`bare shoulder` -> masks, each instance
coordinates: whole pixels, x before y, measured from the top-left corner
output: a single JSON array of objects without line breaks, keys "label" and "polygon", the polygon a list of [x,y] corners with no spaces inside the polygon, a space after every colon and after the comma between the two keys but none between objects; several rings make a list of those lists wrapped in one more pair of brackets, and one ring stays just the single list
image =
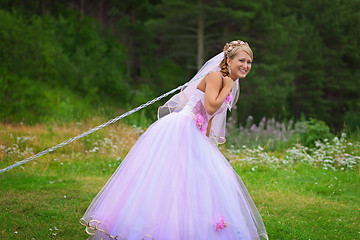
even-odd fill
[{"label": "bare shoulder", "polygon": [[223,78],[221,73],[219,72],[213,72],[209,73],[206,77],[205,82],[206,85],[217,86],[218,86],[217,88],[221,86],[222,84],[222,80],[223,82],[222,78]]},{"label": "bare shoulder", "polygon": [[222,82],[222,78],[223,78],[221,73],[219,72],[213,72],[209,73],[206,77],[206,83],[215,84],[221,84]]},{"label": "bare shoulder", "polygon": [[220,72],[216,71],[212,72],[210,72],[207,76],[208,78],[215,79],[222,79],[222,74]]},{"label": "bare shoulder", "polygon": [[205,92],[205,89],[210,86],[218,86],[215,88],[217,88],[222,85],[222,76],[220,72],[210,72],[210,73],[206,75],[202,81],[201,81],[197,87],[199,89],[204,92]]}]

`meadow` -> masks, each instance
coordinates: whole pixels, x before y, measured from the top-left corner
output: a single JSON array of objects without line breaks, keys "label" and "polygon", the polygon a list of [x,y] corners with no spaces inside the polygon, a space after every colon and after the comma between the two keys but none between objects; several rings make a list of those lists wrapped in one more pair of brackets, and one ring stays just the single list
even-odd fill
[{"label": "meadow", "polygon": [[[264,220],[270,239],[303,239],[307,240],[326,239],[360,239],[360,142],[349,140],[344,133],[342,136],[317,142],[311,148],[296,144],[282,150],[272,150],[263,145],[235,147],[228,145],[220,146],[220,149],[244,181]],[[87,239],[85,228],[79,224],[79,220],[94,197],[118,166],[138,137],[144,130],[135,126],[130,126],[120,122],[94,133],[56,151],[0,175],[0,218],[1,226],[0,239]],[[45,149],[83,132],[101,123],[98,118],[93,121],[62,124],[41,124],[30,126],[19,124],[0,124],[0,165],[1,169]]]}]

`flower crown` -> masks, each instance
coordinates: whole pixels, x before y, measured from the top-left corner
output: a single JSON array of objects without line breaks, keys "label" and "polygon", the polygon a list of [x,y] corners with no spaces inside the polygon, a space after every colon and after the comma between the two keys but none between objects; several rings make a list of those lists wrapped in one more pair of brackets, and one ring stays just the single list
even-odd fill
[{"label": "flower crown", "polygon": [[240,40],[235,40],[237,41],[233,41],[229,43],[226,43],[226,44],[223,51],[225,56],[228,57],[228,55],[231,51],[237,47],[242,45],[246,45],[246,42],[244,42]]}]

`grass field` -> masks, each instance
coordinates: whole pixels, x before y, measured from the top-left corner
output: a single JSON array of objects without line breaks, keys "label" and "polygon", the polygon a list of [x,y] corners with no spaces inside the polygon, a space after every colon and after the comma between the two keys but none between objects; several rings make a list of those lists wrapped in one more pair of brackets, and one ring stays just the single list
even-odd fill
[{"label": "grass field", "polygon": [[[87,235],[79,220],[93,198],[118,166],[142,131],[136,128],[119,123],[106,128],[56,151],[0,175],[0,218],[1,226],[0,239],[86,239]],[[301,162],[284,163],[276,167],[263,161],[245,161],[244,152],[231,152],[221,147],[222,151],[242,178],[262,216],[269,235],[270,239],[360,239],[360,170],[358,162],[351,169],[339,170],[325,169],[317,165]],[[63,125],[45,125],[29,126],[4,124],[0,125],[0,169],[31,155],[61,142],[96,125],[97,121]],[[351,154],[359,155],[359,150],[353,148]],[[267,153],[283,157],[285,153]]]}]

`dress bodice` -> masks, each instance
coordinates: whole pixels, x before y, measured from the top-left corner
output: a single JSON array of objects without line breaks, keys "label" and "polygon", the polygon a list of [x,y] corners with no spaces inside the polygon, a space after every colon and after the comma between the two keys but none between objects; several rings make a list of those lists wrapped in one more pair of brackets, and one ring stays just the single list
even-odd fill
[{"label": "dress bodice", "polygon": [[200,113],[205,117],[209,119],[218,113],[224,111],[226,108],[226,103],[224,102],[216,112],[212,115],[208,114],[205,109],[205,101],[204,96],[205,96],[204,92],[199,89],[195,89],[194,93],[190,98],[188,102],[184,108],[183,111],[188,112],[190,111],[196,115],[196,114]]},{"label": "dress bodice", "polygon": [[196,89],[186,105],[183,109],[182,112],[190,114],[194,116],[196,125],[200,128],[200,130],[206,134],[208,123],[212,117],[221,112],[226,111],[226,105],[225,101],[215,113],[211,115],[206,112],[205,105],[204,92],[198,89]]}]

